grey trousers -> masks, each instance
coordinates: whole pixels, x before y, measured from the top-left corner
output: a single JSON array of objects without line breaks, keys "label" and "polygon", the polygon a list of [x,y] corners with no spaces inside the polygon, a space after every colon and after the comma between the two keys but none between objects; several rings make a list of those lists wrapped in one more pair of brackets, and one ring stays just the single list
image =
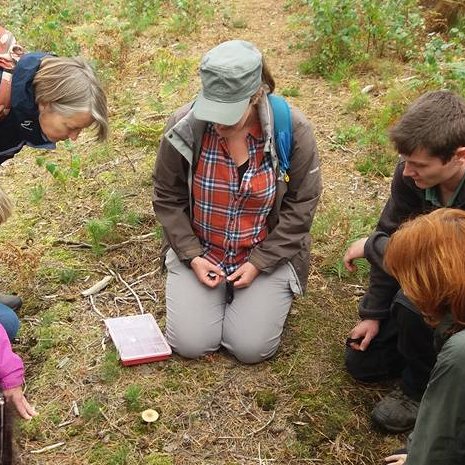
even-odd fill
[{"label": "grey trousers", "polygon": [[270,274],[261,273],[248,288],[235,289],[233,303],[227,304],[225,298],[225,284],[220,284],[217,288],[211,289],[199,282],[194,272],[181,263],[171,248],[167,254],[165,263],[168,271],[166,287],[166,305],[167,311],[166,332],[167,340],[175,352],[187,358],[195,358],[217,350],[222,345],[240,361],[246,363],[258,363],[272,356],[277,351],[286,318],[290,309],[294,293],[299,293],[300,287],[291,265],[284,264]]}]

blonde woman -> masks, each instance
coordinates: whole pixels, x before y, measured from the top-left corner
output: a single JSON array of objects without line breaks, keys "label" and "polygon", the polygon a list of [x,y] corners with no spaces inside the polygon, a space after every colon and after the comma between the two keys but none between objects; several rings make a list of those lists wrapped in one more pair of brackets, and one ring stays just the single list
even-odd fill
[{"label": "blonde woman", "polygon": [[107,138],[108,122],[106,96],[92,68],[82,58],[70,58],[50,56],[43,53],[29,53],[22,56],[15,68],[11,83],[11,101],[6,116],[0,122],[0,163],[18,153],[24,145],[53,150],[56,142],[70,139],[75,141],[83,129],[93,125],[96,129],[99,141]]},{"label": "blonde woman", "polygon": [[465,281],[465,211],[443,208],[427,215],[421,216],[404,224],[389,240],[384,257],[385,268],[400,284],[405,294],[420,310],[427,324],[434,328],[435,349],[439,353],[421,402],[415,426],[407,448],[408,454],[396,454],[386,458],[391,465],[436,465],[440,464],[457,465],[465,463]]},{"label": "blonde woman", "polygon": [[[82,130],[90,126],[95,128],[98,140],[105,140],[108,132],[108,113],[105,93],[92,68],[82,58],[71,58],[57,57],[41,53],[26,53],[20,57],[12,73],[0,67],[0,79],[2,83],[0,95],[0,164],[17,154],[25,145],[43,149],[54,149],[56,142],[69,139],[76,140]],[[10,310],[9,317],[6,312],[0,313],[0,322],[5,328],[10,339],[14,338],[19,327],[19,322],[14,311]],[[16,311],[21,305],[21,298],[10,295],[0,295],[0,304]],[[3,81],[7,81],[8,85],[3,87]]]}]

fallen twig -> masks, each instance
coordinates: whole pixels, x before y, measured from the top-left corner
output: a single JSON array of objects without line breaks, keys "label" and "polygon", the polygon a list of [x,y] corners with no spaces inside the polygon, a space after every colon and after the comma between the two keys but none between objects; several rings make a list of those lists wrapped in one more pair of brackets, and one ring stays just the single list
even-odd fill
[{"label": "fallen twig", "polygon": [[65,445],[66,443],[64,442],[60,442],[58,443],[41,448],[41,449],[33,450],[29,453],[35,454],[38,454],[52,450]]},{"label": "fallen twig", "polygon": [[111,251],[119,248],[131,243],[136,242],[142,242],[156,235],[155,231],[144,235],[134,236],[130,237],[129,239],[116,244],[106,245],[104,245],[105,249],[105,251]]},{"label": "fallen twig", "polygon": [[138,295],[128,283],[123,279],[119,273],[107,267],[107,268],[112,275],[116,277],[119,281],[125,285],[135,298],[139,307],[141,315],[145,313],[140,299]]},{"label": "fallen twig", "polygon": [[75,422],[75,419],[70,419],[72,420],[65,421],[57,425],[58,428],[67,426]]},{"label": "fallen twig", "polygon": [[[146,277],[151,276],[159,272],[160,270],[160,268],[158,266],[155,270],[146,273],[137,277],[136,280],[131,283],[131,286],[133,286],[139,283]],[[155,261],[159,260],[159,257],[157,257],[153,260]]]},{"label": "fallen twig", "polygon": [[[119,243],[109,245],[105,243],[98,243],[105,251],[112,251],[131,243],[136,242],[142,242],[147,240],[156,235],[155,231],[143,235],[133,236],[126,240]],[[88,243],[75,241],[64,239],[58,239],[53,242],[53,246],[60,245],[65,245],[71,248],[84,248],[89,249],[93,248],[93,245]]]},{"label": "fallen twig", "polygon": [[72,248],[88,248],[88,249],[92,248],[92,245],[88,243],[83,242],[79,242],[65,239],[58,239],[53,242],[53,246],[60,245],[66,245]]},{"label": "fallen twig", "polygon": [[105,317],[96,307],[94,301],[93,296],[92,294],[88,296],[90,301],[91,307],[96,314],[98,315],[103,319],[105,319]]},{"label": "fallen twig", "polygon": [[262,431],[268,427],[273,421],[275,417],[276,412],[274,409],[272,416],[265,425],[264,425],[258,429],[253,431],[250,433],[248,433],[248,436],[252,436]]},{"label": "fallen twig", "polygon": [[113,280],[113,276],[108,275],[106,276],[91,287],[81,292],[82,296],[88,296],[93,295],[99,292],[109,285],[108,284]]}]

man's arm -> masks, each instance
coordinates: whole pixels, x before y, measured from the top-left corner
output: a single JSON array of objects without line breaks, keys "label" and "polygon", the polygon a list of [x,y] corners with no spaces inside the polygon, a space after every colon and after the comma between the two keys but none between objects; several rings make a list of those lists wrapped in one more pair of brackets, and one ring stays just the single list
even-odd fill
[{"label": "man's arm", "polygon": [[424,192],[416,187],[411,179],[402,176],[404,162],[398,162],[391,185],[391,195],[383,210],[375,232],[369,237],[364,246],[364,253],[371,265],[369,289],[359,304],[359,314],[362,319],[384,319],[389,315],[389,311],[393,298],[399,289],[399,285],[395,279],[386,273],[383,267],[384,250],[389,236],[405,221],[425,211]]}]

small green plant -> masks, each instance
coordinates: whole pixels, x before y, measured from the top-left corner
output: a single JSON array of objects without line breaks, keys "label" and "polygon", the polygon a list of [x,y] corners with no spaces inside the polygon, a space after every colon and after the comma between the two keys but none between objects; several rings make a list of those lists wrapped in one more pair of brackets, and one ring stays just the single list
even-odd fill
[{"label": "small green plant", "polygon": [[98,419],[102,415],[100,410],[102,406],[100,402],[92,398],[90,398],[85,400],[80,409],[80,413],[83,419],[87,421]]},{"label": "small green plant", "polygon": [[118,223],[122,223],[132,225],[136,225],[140,221],[140,217],[137,213],[130,211],[126,212],[122,196],[118,192],[112,191],[104,193],[104,204],[101,218],[95,218],[88,221],[86,225],[86,231],[91,243],[93,252],[98,255],[102,254],[105,248],[105,241],[113,239],[116,234],[116,228]]},{"label": "small green plant", "polygon": [[136,147],[142,147],[146,146],[151,147],[157,147],[160,141],[160,138],[163,132],[163,123],[150,124],[140,123],[131,123],[126,126],[125,131],[125,141],[131,144]]},{"label": "small green plant", "polygon": [[77,154],[73,152],[72,144],[68,141],[66,141],[65,144],[70,154],[70,159],[68,167],[61,167],[55,162],[46,160],[43,156],[36,157],[36,164],[41,167],[45,168],[53,177],[56,180],[62,184],[66,184],[67,181],[71,178],[78,178],[80,174],[81,162],[81,157]]},{"label": "small green plant", "polygon": [[285,97],[298,97],[300,94],[300,92],[298,88],[294,87],[286,87],[288,88],[284,88],[281,90],[281,94]]},{"label": "small green plant", "polygon": [[40,183],[32,187],[30,191],[30,199],[32,203],[37,204],[38,204],[42,202],[45,196],[46,190],[44,186]]},{"label": "small green plant", "polygon": [[58,278],[60,283],[63,284],[70,284],[77,280],[79,273],[77,270],[70,268],[64,268],[59,270],[58,271]]},{"label": "small green plant", "polygon": [[334,140],[334,145],[342,145],[357,141],[361,138],[365,131],[363,127],[358,125],[351,125],[343,128],[339,128],[335,131]]},{"label": "small green plant", "polygon": [[357,281],[361,281],[365,279],[369,271],[369,264],[364,260],[358,261],[358,268],[356,272],[351,275],[345,268],[342,260],[347,247],[354,241],[362,237],[369,235],[374,229],[379,217],[379,212],[380,206],[375,205],[367,209],[366,205],[357,205],[353,208],[343,208],[334,206],[322,210],[315,217],[311,232],[314,239],[314,251],[315,255],[320,257],[319,264],[320,269],[324,274],[344,279],[352,275]]},{"label": "small green plant", "polygon": [[126,390],[124,396],[128,410],[131,411],[140,411],[142,407],[141,400],[142,388],[138,385],[130,385]]},{"label": "small green plant", "polygon": [[86,226],[86,230],[91,242],[93,252],[98,255],[102,253],[104,249],[104,245],[102,243],[106,237],[110,235],[113,230],[113,223],[108,219],[92,219],[87,222]]},{"label": "small green plant", "polygon": [[102,382],[109,384],[117,380],[121,373],[121,368],[120,364],[116,350],[110,350],[105,353],[104,359],[100,371],[100,375]]},{"label": "small green plant", "polygon": [[363,175],[375,175],[379,176],[388,177],[392,175],[395,163],[395,159],[391,156],[385,153],[370,153],[360,157],[356,160],[355,165],[356,169]]},{"label": "small green plant", "polygon": [[349,86],[351,93],[351,98],[348,103],[346,107],[348,111],[354,112],[358,112],[363,109],[369,106],[370,102],[369,95],[362,93],[358,81],[353,80],[349,82]]},{"label": "small green plant", "polygon": [[265,411],[269,411],[274,409],[277,401],[277,395],[273,391],[266,389],[268,390],[257,391],[255,395],[255,399],[258,405],[261,409]]}]

